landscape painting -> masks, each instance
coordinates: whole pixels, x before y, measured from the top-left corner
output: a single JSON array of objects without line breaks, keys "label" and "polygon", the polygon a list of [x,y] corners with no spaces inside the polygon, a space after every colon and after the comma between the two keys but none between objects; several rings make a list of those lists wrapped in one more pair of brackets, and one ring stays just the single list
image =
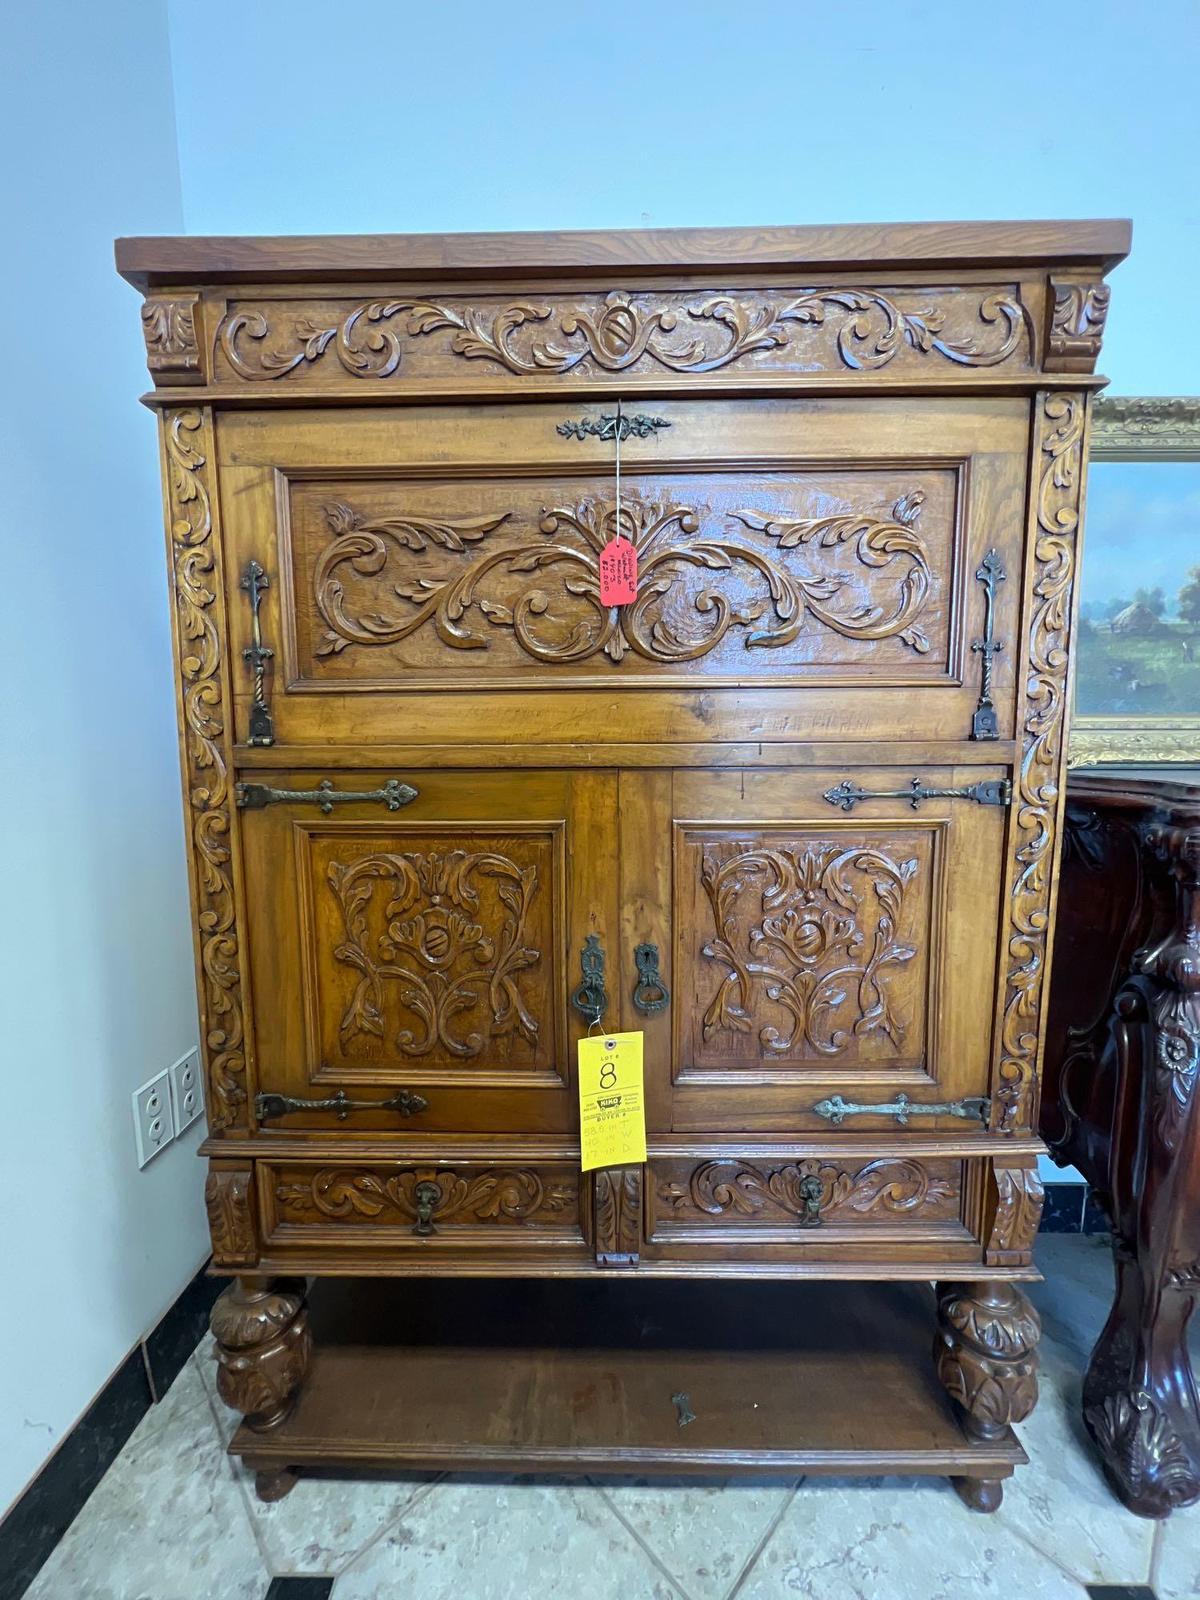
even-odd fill
[{"label": "landscape painting", "polygon": [[1093,460],[1089,470],[1085,545],[1081,577],[1081,605],[1075,704],[1076,716],[1139,717],[1200,717],[1200,460]]}]

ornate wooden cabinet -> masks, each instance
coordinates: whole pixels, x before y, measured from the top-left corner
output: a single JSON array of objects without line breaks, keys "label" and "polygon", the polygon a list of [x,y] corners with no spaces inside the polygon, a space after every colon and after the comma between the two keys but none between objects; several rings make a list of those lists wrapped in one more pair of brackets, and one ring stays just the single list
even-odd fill
[{"label": "ornate wooden cabinet", "polygon": [[[678,1445],[647,1444],[642,1464],[952,1471],[972,1504],[991,1507],[1021,1451],[1007,1427],[1034,1403],[1037,1321],[1023,1294],[1040,1207],[1035,1131],[1044,975],[1051,936],[1071,624],[1089,409],[1108,296],[1102,277],[1128,245],[1125,223],[1068,223],[355,239],[122,240],[119,269],[146,294],[142,317],[161,426],[210,1133],[205,1147],[215,1269],[234,1278],[214,1313],[222,1394],[249,1419],[234,1443],[278,1493],[300,1460],[457,1460],[454,1451],[315,1441],[312,1382],[304,1276],[936,1279],[935,1371],[959,1411],[915,1369],[909,1384],[932,1420],[908,1435],[881,1401],[869,1450],[858,1422],[787,1451],[729,1427],[717,1438],[695,1393]],[[645,1032],[648,1162],[580,1176],[573,1052],[593,1018]],[[567,1461],[628,1467],[621,1439],[533,1449],[519,1419],[503,1447],[463,1446],[474,1462]],[[618,534],[637,550],[636,598],[601,604],[599,553]],[[803,1434],[804,1393],[775,1400]]]}]

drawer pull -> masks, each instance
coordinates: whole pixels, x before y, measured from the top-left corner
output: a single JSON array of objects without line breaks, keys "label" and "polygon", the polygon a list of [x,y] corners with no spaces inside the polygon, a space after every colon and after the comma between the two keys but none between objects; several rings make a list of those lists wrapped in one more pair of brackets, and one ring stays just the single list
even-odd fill
[{"label": "drawer pull", "polygon": [[389,1098],[382,1100],[352,1100],[340,1089],[334,1096],[323,1098],[304,1098],[275,1093],[259,1093],[255,1099],[255,1114],[259,1121],[273,1120],[293,1112],[303,1112],[332,1110],[343,1122],[352,1111],[395,1111],[406,1117],[428,1110],[428,1100],[403,1088]]},{"label": "drawer pull", "polygon": [[657,1014],[666,1008],[670,1000],[669,991],[659,976],[659,953],[656,944],[637,944],[634,954],[639,977],[633,992],[633,1004],[644,1015]]},{"label": "drawer pull", "polygon": [[571,996],[572,1004],[591,1026],[599,1026],[607,1006],[607,995],[605,985],[605,958],[598,934],[589,934],[586,938],[581,954],[582,981]]},{"label": "drawer pull", "polygon": [[971,785],[955,788],[941,788],[924,786],[918,777],[913,777],[908,788],[894,791],[866,791],[850,780],[844,780],[836,786],[824,792],[826,802],[847,812],[851,811],[860,801],[878,799],[906,799],[915,812],[924,800],[936,798],[967,799],[981,805],[1003,807],[1011,805],[1012,791],[1010,780],[983,780]]},{"label": "drawer pull", "polygon": [[1003,650],[1003,644],[994,638],[995,602],[998,583],[1006,580],[1007,576],[997,550],[993,548],[988,550],[976,573],[976,579],[984,585],[985,599],[985,622],[983,638],[972,642],[971,651],[981,657],[981,681],[979,699],[972,720],[971,740],[996,740],[999,736],[998,721],[992,697],[993,658]]},{"label": "drawer pull", "polygon": [[335,805],[361,803],[380,803],[393,812],[417,799],[419,790],[397,779],[390,779],[381,788],[371,791],[354,791],[336,790],[331,780],[325,779],[313,790],[278,789],[262,784],[239,782],[236,786],[236,803],[240,809],[261,809],[274,804],[317,804],[326,816],[331,813]]},{"label": "drawer pull", "polygon": [[990,1118],[990,1100],[985,1097],[970,1097],[951,1103],[914,1103],[905,1094],[897,1094],[891,1103],[861,1104],[846,1101],[839,1095],[821,1101],[812,1107],[813,1112],[838,1127],[847,1117],[866,1115],[890,1116],[901,1126],[907,1125],[910,1118],[918,1116],[945,1116],[971,1120],[977,1119],[986,1125]]},{"label": "drawer pull", "polygon": [[630,416],[619,412],[615,414],[602,414],[597,418],[583,417],[576,421],[567,420],[556,427],[557,434],[565,438],[583,439],[590,434],[603,441],[623,441],[631,436],[642,438],[650,436],[658,429],[670,427],[671,423],[666,419],[639,413]]},{"label": "drawer pull", "polygon": [[677,1425],[681,1430],[698,1419],[690,1406],[690,1399],[687,1392],[681,1391],[672,1395],[671,1399],[676,1411]]},{"label": "drawer pull", "polygon": [[262,642],[260,610],[262,592],[269,587],[269,580],[263,568],[257,560],[250,558],[239,586],[249,594],[251,610],[251,644],[243,649],[243,659],[253,667],[253,695],[250,709],[248,743],[253,746],[269,746],[274,743],[273,724],[265,692],[266,663],[273,658],[274,652]]},{"label": "drawer pull", "polygon": [[823,1181],[817,1174],[811,1174],[804,1177],[799,1186],[799,1193],[805,1208],[799,1222],[799,1227],[810,1228],[820,1226],[822,1221],[820,1213],[823,1196]]},{"label": "drawer pull", "polygon": [[416,1235],[424,1237],[435,1235],[436,1230],[433,1220],[434,1211],[442,1200],[442,1192],[440,1186],[435,1182],[424,1180],[416,1184],[413,1195],[417,1210],[417,1220],[411,1231]]}]

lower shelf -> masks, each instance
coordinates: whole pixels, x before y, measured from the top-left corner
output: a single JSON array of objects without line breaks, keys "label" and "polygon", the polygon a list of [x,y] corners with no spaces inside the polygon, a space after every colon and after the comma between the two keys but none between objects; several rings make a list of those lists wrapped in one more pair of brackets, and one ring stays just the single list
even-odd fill
[{"label": "lower shelf", "polygon": [[986,1443],[968,1439],[932,1370],[934,1299],[925,1285],[636,1282],[623,1281],[335,1280],[317,1283],[310,1307],[315,1349],[311,1370],[290,1416],[265,1434],[240,1427],[229,1448],[260,1472],[283,1468],[695,1474],[927,1474],[1002,1480],[1028,1459],[1010,1429]]}]

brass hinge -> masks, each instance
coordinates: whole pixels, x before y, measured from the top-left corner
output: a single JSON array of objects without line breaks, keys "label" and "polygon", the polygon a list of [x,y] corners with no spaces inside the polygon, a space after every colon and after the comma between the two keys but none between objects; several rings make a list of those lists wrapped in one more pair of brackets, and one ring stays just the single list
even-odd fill
[{"label": "brass hinge", "polygon": [[1012,789],[1010,780],[983,780],[971,785],[955,788],[926,787],[917,777],[913,777],[908,788],[894,791],[868,791],[849,780],[844,780],[836,786],[824,792],[824,799],[831,805],[849,812],[861,801],[879,799],[906,799],[914,811],[919,809],[923,801],[936,798],[966,799],[985,806],[1008,807],[1012,802]]},{"label": "brass hinge", "polygon": [[812,1107],[813,1112],[838,1127],[847,1117],[870,1115],[892,1117],[900,1126],[906,1126],[913,1116],[943,1116],[971,1120],[978,1120],[986,1126],[990,1118],[990,1100],[985,1097],[970,1097],[947,1103],[914,1103],[905,1094],[897,1094],[890,1103],[858,1104],[836,1096],[821,1101]]},{"label": "brass hinge", "polygon": [[329,1098],[306,1098],[274,1093],[259,1093],[255,1099],[255,1113],[258,1121],[273,1120],[293,1112],[334,1111],[339,1120],[345,1120],[352,1111],[395,1111],[406,1117],[425,1111],[428,1107],[428,1101],[424,1097],[402,1088],[389,1098],[382,1100],[352,1100],[341,1089]]},{"label": "brass hinge", "polygon": [[371,791],[336,790],[331,780],[321,780],[315,790],[298,790],[280,789],[262,784],[238,782],[235,788],[236,804],[240,809],[262,809],[274,804],[317,804],[325,815],[330,814],[336,804],[367,803],[381,803],[390,811],[396,811],[418,797],[418,789],[397,779],[390,779],[381,788]]}]

